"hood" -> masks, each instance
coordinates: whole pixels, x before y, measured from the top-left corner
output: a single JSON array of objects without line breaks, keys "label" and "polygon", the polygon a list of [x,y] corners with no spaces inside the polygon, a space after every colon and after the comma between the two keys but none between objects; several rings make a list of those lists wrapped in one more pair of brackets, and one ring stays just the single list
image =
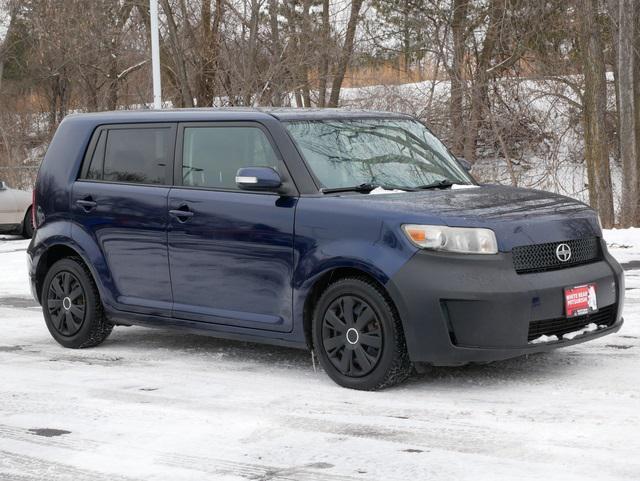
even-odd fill
[{"label": "hood", "polygon": [[403,217],[402,223],[436,223],[457,227],[484,227],[493,229],[496,234],[501,251],[509,251],[516,246],[568,240],[601,235],[596,213],[586,204],[570,198],[549,192],[494,185],[485,185],[477,188],[433,190],[369,196],[351,196],[387,214],[394,212],[393,218]]}]

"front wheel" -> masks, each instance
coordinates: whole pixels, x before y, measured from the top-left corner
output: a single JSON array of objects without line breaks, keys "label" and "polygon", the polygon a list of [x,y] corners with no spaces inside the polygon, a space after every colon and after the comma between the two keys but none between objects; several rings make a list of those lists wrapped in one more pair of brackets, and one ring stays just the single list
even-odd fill
[{"label": "front wheel", "polygon": [[96,346],[102,343],[112,332],[113,326],[106,318],[97,288],[91,274],[85,265],[78,258],[65,258],[53,264],[45,277],[41,297],[42,306],[47,328],[56,341],[65,347],[72,348],[83,348]]},{"label": "front wheel", "polygon": [[331,284],[321,296],[314,311],[313,328],[313,336],[314,348],[325,371],[338,384],[344,387],[363,390],[375,390],[385,388],[403,381],[411,374],[411,364],[408,356],[401,323],[395,308],[380,286],[366,278],[355,277],[343,279]]}]

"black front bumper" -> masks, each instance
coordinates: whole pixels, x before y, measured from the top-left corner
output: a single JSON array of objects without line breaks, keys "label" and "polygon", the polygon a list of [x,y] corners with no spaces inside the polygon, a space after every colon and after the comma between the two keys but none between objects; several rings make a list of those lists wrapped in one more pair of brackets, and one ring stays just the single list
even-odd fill
[{"label": "black front bumper", "polygon": [[[395,302],[402,320],[411,361],[440,365],[458,365],[470,362],[482,362],[500,360],[575,344],[599,337],[618,330],[623,321],[621,316],[624,292],[624,278],[622,268],[608,253],[603,243],[603,259],[594,263],[552,271],[517,275],[510,252],[490,256],[445,254],[422,251],[417,253],[389,280],[387,287]],[[608,306],[612,316],[608,325],[570,340],[563,339],[553,342],[529,343],[531,322],[562,319],[564,315],[564,288],[595,282],[599,311]]]}]

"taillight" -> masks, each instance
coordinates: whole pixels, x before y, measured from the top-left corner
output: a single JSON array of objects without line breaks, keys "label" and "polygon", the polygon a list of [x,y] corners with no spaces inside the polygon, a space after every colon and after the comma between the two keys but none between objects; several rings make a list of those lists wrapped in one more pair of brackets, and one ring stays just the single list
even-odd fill
[{"label": "taillight", "polygon": [[37,227],[36,220],[37,205],[36,204],[36,192],[35,187],[32,192],[32,207],[31,211],[32,217],[32,225],[34,229]]}]

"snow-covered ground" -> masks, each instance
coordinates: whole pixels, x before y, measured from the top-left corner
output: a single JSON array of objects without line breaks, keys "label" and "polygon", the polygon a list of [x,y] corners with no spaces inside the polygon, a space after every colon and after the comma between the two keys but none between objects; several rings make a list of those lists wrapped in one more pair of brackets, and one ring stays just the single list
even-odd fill
[{"label": "snow-covered ground", "polygon": [[606,235],[612,251],[627,270],[626,323],[619,333],[588,343],[534,356],[481,366],[434,369],[399,387],[376,393],[350,391],[334,385],[323,372],[314,372],[309,354],[300,351],[141,328],[118,328],[103,346],[83,351],[66,350],[55,343],[46,330],[39,307],[29,297],[25,260],[26,241],[0,236],[0,480],[32,480],[115,481],[141,479],[168,480],[432,480],[640,480],[640,230],[608,231]]}]

